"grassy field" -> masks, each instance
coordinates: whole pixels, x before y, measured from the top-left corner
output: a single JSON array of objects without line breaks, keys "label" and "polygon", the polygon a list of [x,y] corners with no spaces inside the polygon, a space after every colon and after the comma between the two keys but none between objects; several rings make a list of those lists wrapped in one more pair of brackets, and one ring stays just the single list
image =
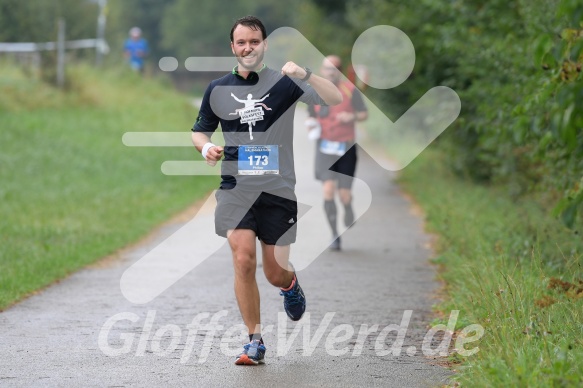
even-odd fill
[{"label": "grassy field", "polygon": [[437,152],[427,151],[405,169],[400,179],[405,189],[414,196],[426,213],[428,230],[438,235],[435,262],[441,267],[440,276],[446,283],[446,300],[436,308],[447,316],[452,309],[460,310],[459,326],[477,322],[485,328],[485,334],[478,343],[479,351],[474,355],[466,358],[454,353],[449,357],[454,369],[458,372],[455,378],[462,386],[475,387],[568,387],[583,386],[583,245],[581,225],[575,230],[568,230],[539,207],[534,200],[513,201],[502,191],[461,181],[449,174],[443,157]]},{"label": "grassy field", "polygon": [[23,74],[21,70],[8,64],[1,64],[0,77],[0,183],[0,310],[30,293],[138,239],[154,227],[202,197],[219,184],[216,178],[164,176],[159,170],[163,160],[190,160],[200,158],[193,148],[128,148],[121,143],[122,135],[129,131],[188,131],[197,114],[186,96],[173,92],[170,84],[160,80],[145,79],[124,69],[97,71],[87,67],[69,68],[70,91],[61,92]]}]

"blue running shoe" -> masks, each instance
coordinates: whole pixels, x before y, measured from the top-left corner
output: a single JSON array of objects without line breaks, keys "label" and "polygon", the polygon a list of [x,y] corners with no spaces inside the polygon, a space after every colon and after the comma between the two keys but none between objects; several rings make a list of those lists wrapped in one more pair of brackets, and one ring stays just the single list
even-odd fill
[{"label": "blue running shoe", "polygon": [[296,321],[300,320],[305,311],[306,307],[306,299],[302,289],[300,286],[296,275],[294,275],[294,279],[295,283],[292,289],[288,291],[280,290],[280,295],[284,296],[284,307],[285,311],[288,316],[292,321]]},{"label": "blue running shoe", "polygon": [[264,363],[264,358],[266,350],[266,346],[258,340],[253,340],[253,341],[245,345],[243,351],[237,358],[235,362],[236,365],[256,365]]}]

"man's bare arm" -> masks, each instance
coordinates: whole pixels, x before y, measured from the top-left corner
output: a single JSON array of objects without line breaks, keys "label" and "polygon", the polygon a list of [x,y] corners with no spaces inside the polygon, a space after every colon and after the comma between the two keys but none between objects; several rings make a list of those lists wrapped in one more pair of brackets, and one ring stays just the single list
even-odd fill
[{"label": "man's bare arm", "polygon": [[[343,100],[342,95],[336,86],[330,81],[324,78],[314,74],[309,77],[309,82],[312,87],[324,101],[329,105],[335,105],[340,104]],[[306,70],[293,62],[287,62],[283,67],[281,71],[282,74],[294,78],[303,79],[307,74]]]}]

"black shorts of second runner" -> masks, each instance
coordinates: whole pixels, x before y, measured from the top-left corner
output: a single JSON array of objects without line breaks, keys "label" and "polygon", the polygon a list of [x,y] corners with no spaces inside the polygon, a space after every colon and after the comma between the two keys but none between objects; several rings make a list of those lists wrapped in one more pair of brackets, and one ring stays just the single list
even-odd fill
[{"label": "black shorts of second runner", "polygon": [[319,150],[319,146],[316,147],[315,168],[315,178],[322,181],[331,180],[337,180],[339,189],[340,188],[350,189],[352,185],[357,163],[357,155],[356,146],[353,145],[345,154],[341,156],[324,154]]},{"label": "black shorts of second runner", "polygon": [[263,192],[259,193],[233,189],[229,190],[219,189],[216,193],[217,206],[215,210],[215,231],[219,236],[226,237],[229,230],[238,229],[249,229],[254,231],[259,239],[266,244],[283,246],[296,242],[297,222],[297,199],[292,189],[283,189],[272,191],[268,193]]}]

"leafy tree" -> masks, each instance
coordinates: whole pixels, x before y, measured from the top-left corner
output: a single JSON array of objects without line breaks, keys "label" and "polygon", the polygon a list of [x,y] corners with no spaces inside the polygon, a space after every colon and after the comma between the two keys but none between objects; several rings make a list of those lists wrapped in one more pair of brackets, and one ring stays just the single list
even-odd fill
[{"label": "leafy tree", "polygon": [[313,0],[313,6],[320,11],[307,23],[314,27],[320,21],[324,26],[324,36],[353,36],[374,25],[387,24],[400,28],[411,38],[416,50],[416,63],[412,76],[402,85],[390,91],[367,90],[367,94],[394,111],[398,115],[417,100],[428,88],[438,85],[450,86],[460,94],[462,101],[462,115],[439,139],[441,146],[447,148],[451,167],[460,174],[480,181],[504,185],[514,198],[535,193],[546,207],[554,207],[567,226],[574,226],[583,204],[583,87],[580,73],[583,60],[583,9],[579,0],[425,0],[410,3],[382,0],[346,0],[339,9],[344,9],[346,23],[338,26],[324,24],[334,6],[328,1]]},{"label": "leafy tree", "polygon": [[0,0],[0,38],[1,42],[43,42],[56,40],[57,34],[57,20],[62,17],[66,23],[66,33],[67,39],[80,39],[96,37],[97,5],[87,1],[71,0],[56,0],[52,1],[36,0],[21,1],[17,0]]},{"label": "leafy tree", "polygon": [[229,44],[229,32],[236,19],[248,15],[254,15],[263,20],[268,33],[281,26],[288,26],[294,23],[294,15],[289,13],[288,9],[275,0],[262,0],[256,1],[246,0],[230,3],[227,8],[223,2],[194,2],[190,0],[176,0],[166,11],[161,23],[162,35],[161,45],[181,59],[185,59],[191,56],[209,56],[232,55]]}]

